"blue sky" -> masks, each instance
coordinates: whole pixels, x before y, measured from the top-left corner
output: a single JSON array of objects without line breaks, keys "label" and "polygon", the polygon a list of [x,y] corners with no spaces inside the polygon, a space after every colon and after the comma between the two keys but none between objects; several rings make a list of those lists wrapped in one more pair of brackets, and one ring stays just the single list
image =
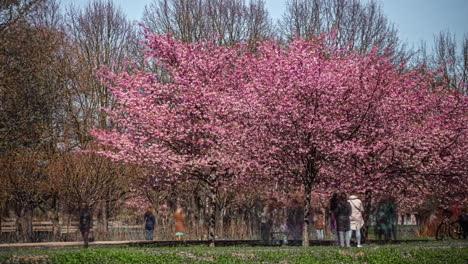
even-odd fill
[{"label": "blue sky", "polygon": [[[429,46],[432,46],[434,35],[441,31],[449,30],[457,35],[459,41],[464,35],[468,35],[468,0],[375,0],[383,6],[384,12],[391,22],[395,23],[399,31],[399,36],[402,41],[406,41],[410,46],[418,44],[420,40],[425,40]],[[145,6],[154,0],[113,0],[115,4],[121,7],[131,20],[140,20]],[[281,18],[286,0],[266,0],[266,4],[271,16],[275,20]],[[67,6],[72,2],[78,6],[85,5],[89,0],[59,0],[62,6]]]}]

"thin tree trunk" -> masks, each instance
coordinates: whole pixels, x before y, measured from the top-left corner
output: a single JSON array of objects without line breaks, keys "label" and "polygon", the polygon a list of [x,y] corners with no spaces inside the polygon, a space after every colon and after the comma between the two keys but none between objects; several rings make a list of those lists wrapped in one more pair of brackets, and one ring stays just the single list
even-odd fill
[{"label": "thin tree trunk", "polygon": [[[318,169],[315,162],[314,158],[308,158],[306,164],[305,170],[305,174],[303,179],[305,195],[304,217],[303,234],[303,240],[302,245],[305,247],[309,246],[309,213],[311,201],[311,195],[312,185],[318,173]],[[312,157],[316,157],[316,150],[312,149],[310,153]]]},{"label": "thin tree trunk", "polygon": [[224,216],[223,218],[224,213],[224,209],[222,207],[219,211],[218,222],[218,237],[221,239],[225,238],[224,237]]},{"label": "thin tree trunk", "polygon": [[215,245],[215,234],[216,214],[216,190],[215,183],[216,175],[212,174],[209,178],[209,182],[210,200],[210,209],[209,230],[209,238],[210,242],[209,247],[214,247]]},{"label": "thin tree trunk", "polygon": [[216,214],[216,204],[215,200],[216,196],[216,191],[215,187],[210,185],[210,210],[209,229],[209,238],[210,242],[209,247],[214,247],[215,245],[215,234]]},{"label": "thin tree trunk", "polygon": [[305,198],[304,215],[303,234],[303,239],[302,244],[305,248],[309,246],[309,215],[311,200],[311,183],[307,183],[305,187]]}]

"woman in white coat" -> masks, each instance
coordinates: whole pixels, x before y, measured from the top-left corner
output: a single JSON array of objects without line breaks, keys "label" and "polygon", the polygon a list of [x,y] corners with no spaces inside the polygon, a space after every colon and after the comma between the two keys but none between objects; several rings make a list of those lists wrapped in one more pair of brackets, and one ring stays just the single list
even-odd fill
[{"label": "woman in white coat", "polygon": [[352,232],[355,231],[357,243],[357,247],[362,247],[361,244],[361,234],[360,230],[364,224],[363,214],[364,210],[362,202],[357,196],[353,195],[352,194],[349,198],[348,202],[350,203],[352,211],[350,217],[350,229],[351,229],[348,237],[352,237]]}]

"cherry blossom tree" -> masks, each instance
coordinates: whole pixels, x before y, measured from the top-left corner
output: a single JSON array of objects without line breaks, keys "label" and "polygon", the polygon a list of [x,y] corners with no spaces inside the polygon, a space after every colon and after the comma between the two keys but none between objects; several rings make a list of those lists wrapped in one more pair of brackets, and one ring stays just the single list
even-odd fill
[{"label": "cherry blossom tree", "polygon": [[210,243],[214,247],[215,204],[217,189],[226,184],[237,184],[253,161],[245,159],[246,155],[242,155],[242,142],[243,134],[241,128],[240,112],[244,112],[241,102],[237,99],[242,80],[234,67],[244,47],[240,45],[232,47],[222,47],[209,42],[186,44],[173,40],[170,35],[162,36],[147,32],[146,44],[148,48],[146,55],[153,63],[164,67],[171,77],[161,77],[156,73],[137,71],[132,73],[105,71],[100,72],[103,80],[116,100],[118,106],[114,109],[107,109],[110,119],[117,125],[113,131],[95,130],[93,133],[103,145],[109,147],[98,152],[112,158],[168,172],[162,175],[172,178],[171,182],[201,181],[209,190],[211,201],[211,215],[209,225]]},{"label": "cherry blossom tree", "polygon": [[[301,185],[305,194],[303,245],[308,246],[308,219],[310,204],[310,194],[313,189],[324,191],[325,186],[334,186],[345,192],[358,188],[382,190],[392,184],[403,190],[406,184],[413,182],[412,186],[417,187],[419,182],[427,186],[435,182],[427,172],[437,160],[427,162],[424,158],[444,149],[440,140],[454,138],[459,142],[463,141],[460,135],[466,132],[459,124],[451,122],[454,118],[446,119],[447,115],[454,115],[452,109],[458,112],[457,117],[466,110],[466,99],[460,96],[456,99],[448,92],[444,94],[440,87],[434,88],[430,74],[417,70],[405,71],[403,65],[394,65],[387,56],[378,56],[376,49],[367,54],[359,54],[328,45],[326,39],[334,35],[324,35],[309,42],[298,39],[290,43],[284,48],[274,43],[266,43],[259,48],[260,52],[247,60],[245,70],[251,81],[247,84],[251,91],[251,97],[258,101],[255,124],[261,132],[257,136],[257,142],[264,144],[262,152],[268,157],[268,170],[282,183]],[[374,168],[368,175],[349,168],[349,160],[359,161],[360,168]],[[449,178],[454,185],[460,182],[459,176]],[[457,103],[455,107],[446,107],[452,103]]]},{"label": "cherry blossom tree", "polygon": [[[411,210],[422,204],[430,196],[439,198],[441,204],[447,204],[466,201],[466,183],[462,179],[466,177],[467,172],[461,168],[466,167],[467,160],[462,153],[466,153],[466,114],[467,108],[466,97],[459,92],[443,89],[444,85],[439,87],[431,88],[431,81],[438,79],[436,74],[425,70],[414,70],[401,75],[411,76],[412,79],[402,78],[419,85],[419,89],[406,89],[400,91],[400,95],[392,100],[384,100],[378,112],[372,113],[373,116],[365,126],[372,124],[381,129],[367,132],[367,128],[361,129],[361,136],[366,139],[360,150],[346,157],[346,160],[339,162],[343,165],[341,171],[347,174],[340,177],[331,177],[324,185],[331,189],[342,189],[355,193],[360,193],[365,201],[365,210],[371,213],[372,202],[381,195],[390,194],[404,207]],[[396,76],[388,79],[397,80]],[[368,212],[365,217],[370,217]]]},{"label": "cherry blossom tree", "polygon": [[319,192],[331,187],[347,191],[356,189],[384,191],[389,184],[402,191],[406,185],[422,189],[420,183],[429,186],[436,181],[458,183],[462,178],[463,170],[456,170],[458,174],[432,179],[430,172],[437,168],[446,173],[457,167],[462,168],[466,161],[462,156],[466,149],[459,148],[447,155],[446,149],[465,142],[466,96],[457,95],[433,85],[433,75],[419,69],[405,70],[404,65],[394,65],[387,56],[378,55],[377,48],[366,54],[361,54],[333,45],[333,34],[323,35],[308,41],[297,39],[282,46],[272,41],[260,42],[256,52],[249,52],[244,43],[224,48],[211,42],[183,43],[172,39],[170,35],[155,35],[146,31],[147,58],[150,63],[162,66],[165,76],[143,71],[101,72],[102,79],[117,102],[117,107],[105,110],[116,127],[112,130],[94,130],[93,134],[104,147],[98,152],[111,158],[167,172],[160,175],[153,175],[154,179],[166,177],[175,184],[194,181],[202,182],[209,191],[211,200],[211,215],[209,224],[211,245],[214,246],[216,195],[219,189],[239,185],[251,185],[252,181],[285,188],[301,188],[305,196],[303,245],[308,246],[308,218],[312,191]]}]

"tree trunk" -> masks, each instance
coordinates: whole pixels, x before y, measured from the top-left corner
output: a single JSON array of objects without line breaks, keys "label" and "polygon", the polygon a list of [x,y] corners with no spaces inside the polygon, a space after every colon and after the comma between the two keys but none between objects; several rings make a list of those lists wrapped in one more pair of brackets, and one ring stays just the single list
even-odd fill
[{"label": "tree trunk", "polygon": [[210,242],[209,247],[214,247],[215,245],[215,234],[216,214],[216,188],[214,184],[215,184],[215,175],[210,175],[209,189],[210,191],[210,209],[209,230],[209,238]]},{"label": "tree trunk", "polygon": [[305,170],[305,175],[303,176],[303,180],[305,195],[304,217],[303,234],[303,242],[302,244],[304,247],[309,246],[309,213],[310,209],[311,195],[312,185],[314,181],[318,174],[318,169],[316,165],[315,159],[316,155],[316,150],[312,149],[310,153],[311,157],[307,159]]},{"label": "tree trunk", "polygon": [[224,209],[220,209],[219,211],[218,220],[218,236],[221,240],[224,236],[224,224],[223,220]]},{"label": "tree trunk", "polygon": [[309,215],[311,199],[311,186],[312,184],[308,182],[305,186],[305,196],[304,215],[303,234],[303,239],[302,244],[305,248],[309,246]]}]

